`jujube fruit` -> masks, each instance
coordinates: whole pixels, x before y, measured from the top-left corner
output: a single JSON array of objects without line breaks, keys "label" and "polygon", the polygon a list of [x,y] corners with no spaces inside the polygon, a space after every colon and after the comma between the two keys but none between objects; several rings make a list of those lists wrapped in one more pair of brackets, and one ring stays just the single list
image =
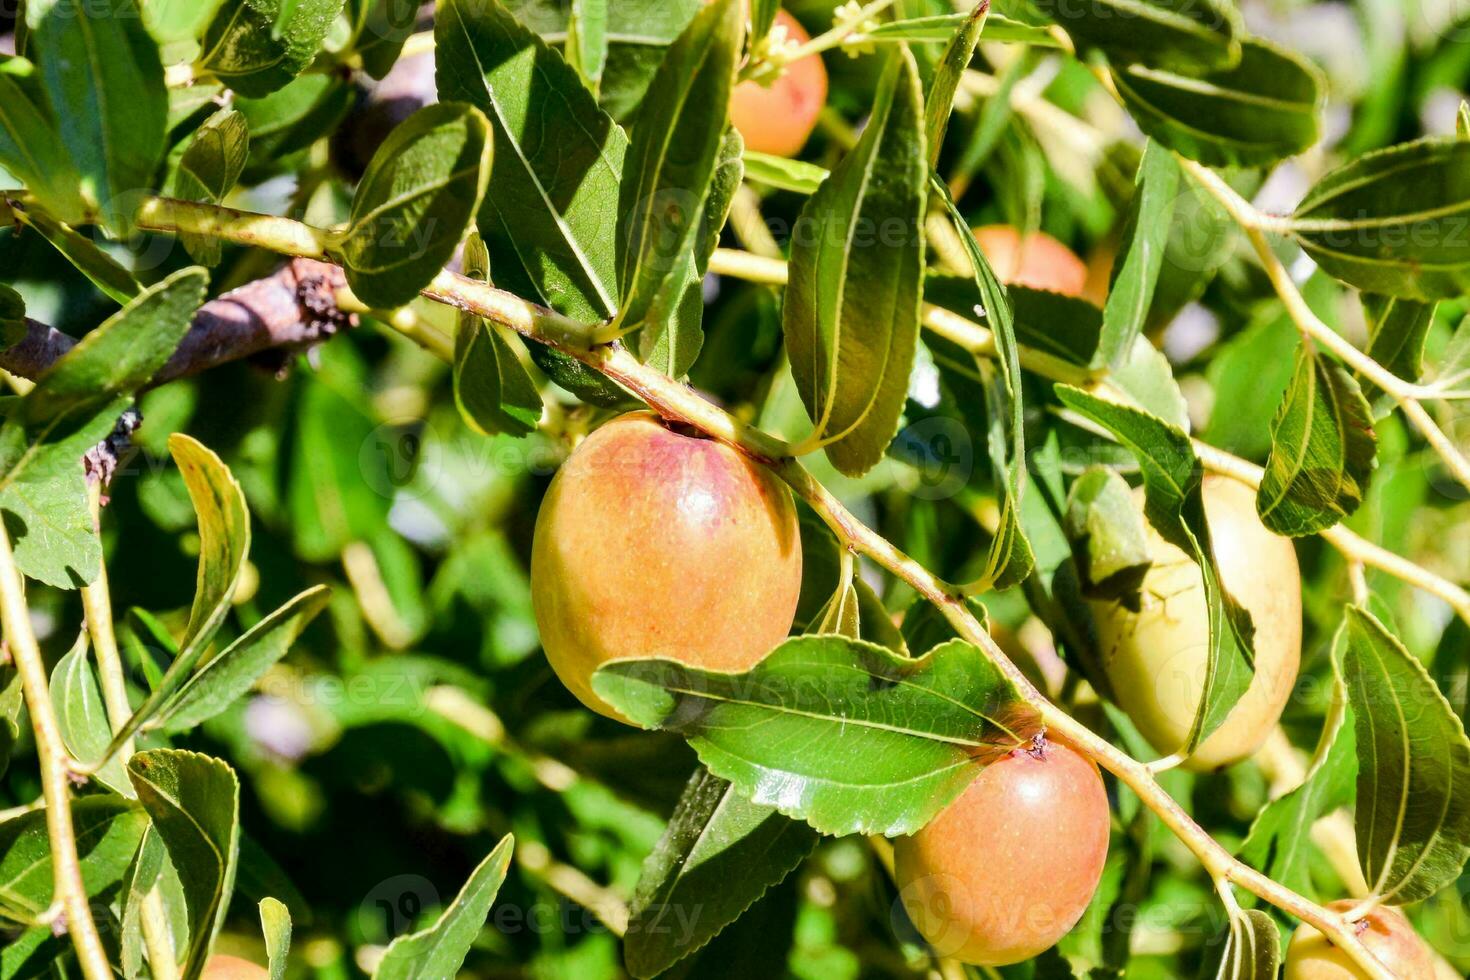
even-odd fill
[{"label": "jujube fruit", "polygon": [[1019,749],[985,767],[961,795],[918,833],[895,841],[895,877],[908,917],[939,955],[978,965],[1001,966],[1028,960],[1056,943],[1082,917],[1098,885],[1107,854],[1110,820],[1105,787],[1095,764],[1062,741],[1040,739],[1035,746]]},{"label": "jujube fruit", "polygon": [[1000,282],[1082,298],[1087,292],[1089,271],[1085,262],[1060,241],[1043,232],[1033,231],[1023,238],[1018,230],[1008,225],[989,225],[973,229],[974,237]]},{"label": "jujube fruit", "polygon": [[620,716],[594,693],[589,682],[597,667],[613,659],[667,658],[708,669],[733,672],[751,668],[789,633],[802,583],[798,520],[789,491],[768,471],[724,444],[675,432],[649,412],[623,415],[587,437],[556,474],[540,507],[532,547],[531,580],[535,613],[545,653],[558,678],[586,705],[613,718]]},{"label": "jujube fruit", "polygon": [[[1370,953],[1399,980],[1435,980],[1436,972],[1434,957],[1402,913],[1392,908],[1380,906],[1374,909],[1358,922],[1358,937]],[[1334,944],[1313,926],[1303,923],[1297,928],[1286,950],[1284,980],[1367,980],[1368,976],[1341,947]],[[1343,913],[1354,907],[1355,902],[1343,899],[1325,906],[1329,911]]]},{"label": "jujube fruit", "polygon": [[[827,97],[827,74],[819,54],[810,54],[787,65],[782,75],[767,86],[753,79],[739,83],[731,93],[730,122],[740,133],[747,149],[780,156],[793,156],[800,152],[814,128]],[[810,40],[809,36],[796,19],[784,10],[779,10],[772,26],[784,28],[788,38],[800,44]]]},{"label": "jujube fruit", "polygon": [[269,973],[265,968],[247,960],[227,954],[215,954],[209,957],[201,974],[201,980],[267,980]]},{"label": "jujube fruit", "polygon": [[[1254,492],[1246,485],[1227,477],[1207,476],[1203,484],[1204,509],[1223,588],[1252,618],[1255,675],[1248,689],[1222,723],[1188,759],[1186,766],[1201,771],[1228,765],[1252,755],[1276,725],[1295,682],[1300,662],[1301,630],[1301,584],[1295,550],[1290,540],[1271,533],[1257,517]],[[1187,554],[1148,527],[1150,565],[1137,595],[1138,612],[1117,601],[1093,601],[1103,665],[1115,698],[1155,749],[1167,756],[1182,749],[1203,695],[1209,648],[1208,611],[1200,568]],[[1142,510],[1142,490],[1134,498]]]}]

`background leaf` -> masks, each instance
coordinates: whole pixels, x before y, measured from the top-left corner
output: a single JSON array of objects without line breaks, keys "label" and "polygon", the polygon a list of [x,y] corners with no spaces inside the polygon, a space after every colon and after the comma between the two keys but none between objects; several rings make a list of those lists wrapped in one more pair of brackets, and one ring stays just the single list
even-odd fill
[{"label": "background leaf", "polygon": [[1102,0],[1085,4],[1074,4],[1061,0],[1034,0],[1035,6],[1065,28],[1078,47],[1102,50],[1116,66],[1137,64],[1196,73],[1210,69],[1233,68],[1241,58],[1240,36],[1243,30],[1239,12],[1229,0]]}]

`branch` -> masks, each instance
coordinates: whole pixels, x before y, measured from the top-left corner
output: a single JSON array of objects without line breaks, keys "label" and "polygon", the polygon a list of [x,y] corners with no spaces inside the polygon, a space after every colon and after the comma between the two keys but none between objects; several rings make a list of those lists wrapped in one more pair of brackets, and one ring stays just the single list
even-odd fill
[{"label": "branch", "polygon": [[[873,559],[937,606],[962,638],[980,647],[1023,697],[1040,712],[1047,726],[1097,761],[1130,788],[1193,853],[1217,883],[1234,883],[1315,927],[1349,954],[1373,980],[1394,980],[1391,974],[1366,950],[1349,922],[1239,861],[1217,842],[1159,785],[1150,767],[1132,758],[1056,706],[1038,691],[970,612],[960,591],[939,579],[853,515],[795,459],[783,456],[784,443],[722,411],[692,388],[642,364],[619,343],[591,346],[585,343],[594,325],[579,324],[556,312],[489,285],[445,269],[421,292],[426,298],[477,314],[539,343],[556,348],[615,381],[666,419],[682,422],[728,444],[770,468],[822,517],[845,544]],[[241,215],[240,237],[235,238],[230,221],[210,206],[152,198],[139,209],[138,224],[155,230],[195,232],[206,225],[219,237],[289,252],[312,239],[312,233],[288,230],[277,242],[259,237],[260,216]]]},{"label": "branch", "polygon": [[[192,327],[171,358],[149,384],[155,386],[239,359],[269,354],[279,369],[289,354],[313,346],[358,322],[356,316],[339,310],[334,296],[345,285],[345,277],[340,267],[308,258],[295,258],[269,277],[252,281],[205,304],[194,317]],[[74,338],[51,327],[28,319],[25,339],[0,352],[0,368],[23,378],[37,379],[78,342]]]}]

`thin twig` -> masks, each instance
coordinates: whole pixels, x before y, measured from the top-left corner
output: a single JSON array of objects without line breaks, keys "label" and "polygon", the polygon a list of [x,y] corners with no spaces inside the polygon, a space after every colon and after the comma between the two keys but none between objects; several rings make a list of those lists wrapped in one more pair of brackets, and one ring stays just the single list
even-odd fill
[{"label": "thin twig", "polygon": [[24,697],[31,719],[43,788],[55,894],[86,980],[110,980],[112,972],[92,913],[82,874],[70,803],[70,762],[53,708],[45,662],[32,628],[21,574],[15,563],[8,534],[0,525],[0,623],[22,684]]}]

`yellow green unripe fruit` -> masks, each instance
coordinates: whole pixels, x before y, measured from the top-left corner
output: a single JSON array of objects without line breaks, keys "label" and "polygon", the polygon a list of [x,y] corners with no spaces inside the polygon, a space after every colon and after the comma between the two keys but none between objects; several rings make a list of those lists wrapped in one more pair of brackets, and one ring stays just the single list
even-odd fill
[{"label": "yellow green unripe fruit", "polygon": [[[1254,490],[1233,479],[1209,475],[1203,484],[1204,507],[1222,584],[1227,593],[1250,614],[1254,627],[1255,676],[1250,686],[1219,728],[1209,735],[1185,764],[1199,772],[1231,764],[1254,754],[1277,723],[1294,686],[1300,663],[1301,631],[1301,588],[1298,564],[1292,542],[1267,530],[1256,515]],[[1202,698],[1209,650],[1208,615],[1201,571],[1186,553],[1164,539],[1149,525],[1149,550],[1153,564],[1143,579],[1138,612],[1117,601],[1093,601],[1103,667],[1117,701],[1157,751],[1168,756],[1182,749]],[[1141,490],[1134,495],[1141,511],[1144,496]]]},{"label": "yellow green unripe fruit", "polygon": [[1003,966],[1028,960],[1055,944],[1082,917],[1099,883],[1108,848],[1110,820],[1105,787],[1095,764],[1065,743],[1053,740],[1016,751],[987,766],[955,801],[916,834],[894,841],[895,877],[909,919],[939,955],[977,965]]},{"label": "yellow green unripe fruit", "polygon": [[[1393,908],[1377,907],[1357,923],[1358,937],[1370,953],[1399,980],[1436,980],[1436,965],[1433,955],[1401,912]],[[1284,980],[1368,980],[1369,974],[1360,968],[1343,949],[1335,945],[1313,926],[1303,923],[1294,933],[1286,951]],[[1343,913],[1354,907],[1354,901],[1345,900],[1328,904],[1328,911]]]},{"label": "yellow green unripe fruit", "polygon": [[585,439],[553,478],[538,514],[532,551],[531,580],[535,613],[545,654],[558,677],[584,704],[612,718],[620,716],[591,689],[591,676],[600,665],[615,659],[665,658],[712,670],[734,672],[751,668],[789,634],[801,586],[801,552],[797,517],[789,490],[767,470],[725,444],[676,432],[650,413],[637,411],[610,422]]},{"label": "yellow green unripe fruit", "polygon": [[[787,65],[783,74],[769,85],[753,80],[742,81],[733,89],[730,108],[730,122],[740,133],[747,149],[780,156],[793,156],[800,152],[814,128],[826,101],[828,85],[827,74],[820,56],[812,53]],[[810,39],[798,21],[784,10],[779,10],[772,27],[784,29],[786,38],[801,45]]]}]

